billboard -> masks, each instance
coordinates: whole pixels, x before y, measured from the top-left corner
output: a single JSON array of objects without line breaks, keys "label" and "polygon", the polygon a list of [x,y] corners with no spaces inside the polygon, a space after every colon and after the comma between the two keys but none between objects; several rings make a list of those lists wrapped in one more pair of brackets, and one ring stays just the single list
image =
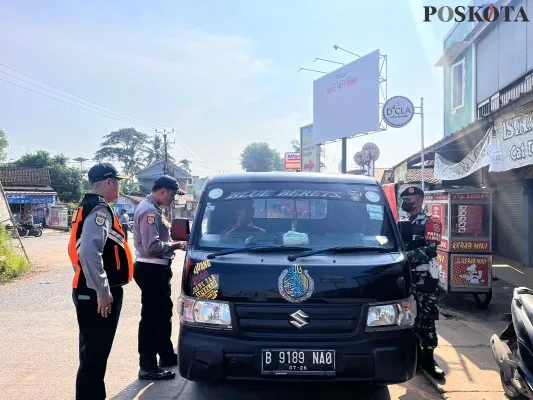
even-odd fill
[{"label": "billboard", "polygon": [[379,70],[379,49],[352,62],[314,81],[313,88],[313,117],[314,145],[350,136],[379,130],[380,125],[379,98],[380,75]]},{"label": "billboard", "polygon": [[285,153],[284,162],[285,170],[300,170],[301,160],[301,153],[299,152],[287,152]]},{"label": "billboard", "polygon": [[320,146],[315,144],[313,140],[313,125],[311,124],[300,128],[301,159],[301,171],[308,172],[320,172]]}]

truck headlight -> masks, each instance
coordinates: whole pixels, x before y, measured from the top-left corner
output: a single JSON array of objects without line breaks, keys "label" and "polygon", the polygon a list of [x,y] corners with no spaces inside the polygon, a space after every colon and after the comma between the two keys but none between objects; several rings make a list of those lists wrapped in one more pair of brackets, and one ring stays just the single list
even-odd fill
[{"label": "truck headlight", "polygon": [[367,319],[367,327],[413,326],[416,315],[416,303],[412,296],[408,299],[386,304],[380,304],[370,305],[369,307]]},{"label": "truck headlight", "polygon": [[220,301],[205,300],[201,300],[182,295],[179,300],[178,311],[181,322],[230,329],[232,329],[232,322],[229,303]]}]

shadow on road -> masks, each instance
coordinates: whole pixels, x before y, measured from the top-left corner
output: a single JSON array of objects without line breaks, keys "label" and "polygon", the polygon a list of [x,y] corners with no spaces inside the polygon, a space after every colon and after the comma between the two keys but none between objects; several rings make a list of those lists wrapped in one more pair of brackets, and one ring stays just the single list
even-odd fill
[{"label": "shadow on road", "polygon": [[[169,393],[169,387],[164,388],[161,383],[143,382],[137,381],[132,384],[113,399],[118,400],[134,399],[143,400],[162,399],[185,400],[290,400],[308,399],[312,398],[323,399],[356,399],[379,400],[391,400],[389,389],[385,386],[376,387],[354,384],[330,383],[304,383],[294,382],[290,383],[270,382],[209,384],[192,382],[180,379],[179,385],[171,385],[173,393]],[[408,393],[397,398],[403,400],[420,400],[420,396]]]}]

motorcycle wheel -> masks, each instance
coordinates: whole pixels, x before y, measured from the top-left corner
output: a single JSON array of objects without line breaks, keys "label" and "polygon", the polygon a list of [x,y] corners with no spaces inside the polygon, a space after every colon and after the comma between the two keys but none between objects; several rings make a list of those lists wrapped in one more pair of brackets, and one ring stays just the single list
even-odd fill
[{"label": "motorcycle wheel", "polygon": [[43,230],[40,228],[35,228],[33,232],[33,236],[37,237],[41,237],[43,233]]},{"label": "motorcycle wheel", "polygon": [[[528,398],[522,394],[518,392],[511,382],[507,382],[505,377],[502,371],[500,371],[500,376],[502,387],[503,387],[505,396],[509,399],[514,400],[527,400]],[[517,341],[513,338],[508,341],[507,343],[514,356],[517,351]]]}]

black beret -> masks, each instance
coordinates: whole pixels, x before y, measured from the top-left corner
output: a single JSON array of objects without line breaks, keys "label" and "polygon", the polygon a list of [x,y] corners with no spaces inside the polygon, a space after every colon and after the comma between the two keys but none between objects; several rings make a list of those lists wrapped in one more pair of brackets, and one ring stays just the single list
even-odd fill
[{"label": "black beret", "polygon": [[424,196],[424,192],[419,187],[415,186],[409,186],[411,187],[407,187],[404,191],[401,192],[400,197],[417,195],[418,196]]}]

